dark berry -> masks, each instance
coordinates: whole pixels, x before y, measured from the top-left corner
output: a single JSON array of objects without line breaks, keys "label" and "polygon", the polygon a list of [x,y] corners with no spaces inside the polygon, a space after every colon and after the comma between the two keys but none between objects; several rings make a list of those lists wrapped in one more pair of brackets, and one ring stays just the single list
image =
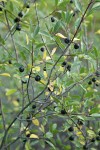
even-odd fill
[{"label": "dark berry", "polygon": [[94,85],[99,86],[97,83]]},{"label": "dark berry", "polygon": [[21,12],[19,12],[18,15],[19,17],[23,17],[23,13]]},{"label": "dark berry", "polygon": [[92,81],[89,81],[88,84],[91,85],[92,83]]},{"label": "dark berry", "polygon": [[77,124],[79,125],[83,125],[83,122],[80,120],[78,120]]},{"label": "dark berry", "polygon": [[20,18],[16,17],[14,20],[15,23],[20,22]]},{"label": "dark berry", "polygon": [[12,61],[10,60],[7,62],[10,64],[12,64]]},{"label": "dark berry", "polygon": [[75,49],[79,49],[79,44],[75,43],[74,46]]},{"label": "dark berry", "polygon": [[2,11],[2,7],[0,7],[0,11]]},{"label": "dark berry", "polygon": [[61,66],[64,67],[66,64],[66,62],[64,61]]},{"label": "dark berry", "polygon": [[96,79],[94,78],[92,78],[92,82],[96,82]]},{"label": "dark berry", "polygon": [[22,66],[20,66],[19,69],[20,72],[24,72],[24,67]]},{"label": "dark berry", "polygon": [[30,123],[30,119],[31,119],[29,115],[26,119],[28,123],[29,121]]},{"label": "dark berry", "polygon": [[53,17],[51,17],[51,22],[55,22],[55,18]]},{"label": "dark berry", "polygon": [[73,0],[70,0],[70,3],[73,3]]},{"label": "dark berry", "polygon": [[30,138],[28,137],[30,137],[30,133],[29,133],[25,135],[27,136],[26,137]]},{"label": "dark berry", "polygon": [[95,142],[95,138],[93,138],[92,137],[91,142]]},{"label": "dark berry", "polygon": [[26,143],[27,141],[27,139],[23,139],[23,142]]},{"label": "dark berry", "polygon": [[74,136],[70,136],[69,139],[70,141],[74,141]]},{"label": "dark berry", "polygon": [[20,100],[18,97],[16,101],[19,102]]},{"label": "dark berry", "polygon": [[22,79],[22,83],[25,84],[28,82],[23,80]]},{"label": "dark berry", "polygon": [[21,29],[21,25],[19,24],[16,25],[16,30],[20,31]]},{"label": "dark berry", "polygon": [[73,127],[69,127],[68,130],[68,131],[73,132],[74,130],[74,128]]},{"label": "dark berry", "polygon": [[32,105],[32,109],[35,109],[36,107],[36,105]]},{"label": "dark berry", "polygon": [[65,38],[64,41],[67,45],[68,44],[70,43],[70,39],[69,38]]},{"label": "dark berry", "polygon": [[86,145],[84,145],[83,148],[84,150],[88,150],[88,146]]},{"label": "dark berry", "polygon": [[73,17],[77,14],[74,12],[73,15]]},{"label": "dark berry", "polygon": [[65,110],[61,110],[61,114],[65,115],[66,114],[66,110],[64,109]]},{"label": "dark berry", "polygon": [[100,141],[100,136],[98,134],[96,137],[97,142],[98,141]]},{"label": "dark berry", "polygon": [[44,48],[42,46],[40,50],[43,52],[44,52]]},{"label": "dark berry", "polygon": [[51,90],[48,86],[48,91],[51,92]]},{"label": "dark berry", "polygon": [[35,78],[35,81],[40,81],[41,79],[41,78],[38,74]]},{"label": "dark berry", "polygon": [[46,67],[45,68],[44,66],[43,71],[46,71]]},{"label": "dark berry", "polygon": [[71,71],[71,65],[68,65],[67,68],[68,71]]},{"label": "dark berry", "polygon": [[28,4],[27,3],[26,8],[30,8],[30,5]]}]

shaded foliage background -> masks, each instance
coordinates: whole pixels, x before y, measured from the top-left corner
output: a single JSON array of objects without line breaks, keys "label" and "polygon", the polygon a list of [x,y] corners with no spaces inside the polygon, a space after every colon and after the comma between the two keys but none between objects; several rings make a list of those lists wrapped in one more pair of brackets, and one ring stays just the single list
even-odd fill
[{"label": "shaded foliage background", "polygon": [[[23,149],[29,150],[40,149],[60,150],[88,149],[95,150],[99,149],[100,143],[99,144],[100,138],[100,92],[99,88],[100,66],[99,62],[100,58],[100,29],[99,25],[100,19],[99,15],[100,9],[100,0],[83,1],[79,0],[73,0],[72,3],[68,0],[53,0],[29,1],[25,0],[21,1],[15,0],[4,0],[0,2],[0,112],[0,137],[1,145],[0,149],[14,149],[18,150]],[[79,47],[75,49],[75,43]]]}]

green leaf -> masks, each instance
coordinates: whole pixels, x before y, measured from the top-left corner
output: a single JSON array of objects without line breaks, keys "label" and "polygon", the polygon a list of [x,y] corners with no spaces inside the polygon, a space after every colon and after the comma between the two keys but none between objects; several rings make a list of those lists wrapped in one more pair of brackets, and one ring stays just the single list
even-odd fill
[{"label": "green leaf", "polygon": [[56,150],[55,146],[49,141],[46,140],[47,143],[55,150]]},{"label": "green leaf", "polygon": [[49,139],[53,137],[53,134],[51,132],[47,132],[46,134],[46,138],[50,138]]},{"label": "green leaf", "polygon": [[37,25],[34,30],[33,34],[33,38],[36,37],[37,33],[38,35],[39,29],[40,29],[38,25]]},{"label": "green leaf", "polygon": [[80,0],[73,0],[75,1],[75,5],[77,9],[81,12],[82,12],[82,6],[80,2],[78,1]]},{"label": "green leaf", "polygon": [[6,93],[6,96],[8,96],[13,94],[18,90],[14,89],[8,89]]},{"label": "green leaf", "polygon": [[100,117],[100,113],[98,114],[99,113],[95,113],[89,116],[94,117]]}]

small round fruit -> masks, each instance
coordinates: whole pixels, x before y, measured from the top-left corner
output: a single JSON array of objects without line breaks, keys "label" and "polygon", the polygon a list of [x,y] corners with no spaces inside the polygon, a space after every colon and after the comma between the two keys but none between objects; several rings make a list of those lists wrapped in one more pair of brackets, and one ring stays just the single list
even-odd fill
[{"label": "small round fruit", "polygon": [[55,18],[53,17],[51,17],[51,22],[55,22]]},{"label": "small round fruit", "polygon": [[92,83],[92,81],[89,81],[88,84],[91,85]]},{"label": "small round fruit", "polygon": [[73,3],[73,0],[70,0],[70,3]]},{"label": "small round fruit", "polygon": [[28,123],[29,121],[30,123],[30,119],[31,119],[29,115],[26,119]]},{"label": "small round fruit", "polygon": [[20,72],[24,72],[24,67],[22,66],[20,66],[19,69]]},{"label": "small round fruit", "polygon": [[99,86],[97,83],[94,85]]},{"label": "small round fruit", "polygon": [[94,78],[92,78],[92,82],[96,82],[96,79]]},{"label": "small round fruit", "polygon": [[45,68],[44,66],[43,71],[46,71],[46,67]]},{"label": "small round fruit", "polygon": [[2,11],[2,7],[0,7],[0,11]]},{"label": "small round fruit", "polygon": [[66,110],[64,109],[65,110],[61,110],[61,114],[64,115],[66,114]]},{"label": "small round fruit", "polygon": [[16,17],[14,20],[15,23],[20,22],[20,18]]},{"label": "small round fruit", "polygon": [[23,13],[21,11],[20,13],[19,11],[18,16],[22,18],[23,17]]},{"label": "small round fruit", "polygon": [[98,141],[100,141],[100,136],[98,134],[96,137],[97,142]]},{"label": "small round fruit", "polygon": [[27,3],[26,8],[30,8],[30,5],[28,4]]},{"label": "small round fruit", "polygon": [[74,45],[74,49],[79,49],[79,44],[75,43]]},{"label": "small round fruit", "polygon": [[7,62],[10,64],[12,64],[12,61],[10,60]]},{"label": "small round fruit", "polygon": [[32,109],[35,109],[36,107],[35,103],[33,106],[32,104]]},{"label": "small round fruit", "polygon": [[64,61],[61,66],[64,67],[67,63]]},{"label": "small round fruit", "polygon": [[16,30],[20,31],[21,29],[21,25],[19,24],[16,25]]},{"label": "small round fruit", "polygon": [[74,128],[73,127],[69,127],[68,130],[69,132],[73,132],[74,130]]},{"label": "small round fruit", "polygon": [[27,136],[26,137],[30,138],[28,137],[30,137],[30,133],[29,133],[25,135]]},{"label": "small round fruit", "polygon": [[95,142],[95,138],[93,138],[92,137],[91,142]]},{"label": "small round fruit", "polygon": [[74,136],[70,136],[69,139],[70,141],[74,141]]},{"label": "small round fruit", "polygon": [[83,125],[83,122],[80,120],[78,120],[77,124],[79,125]]},{"label": "small round fruit", "polygon": [[23,139],[23,143],[26,143],[27,141],[27,139]]},{"label": "small round fruit", "polygon": [[68,44],[70,43],[70,39],[69,38],[65,38],[64,41],[67,45]]},{"label": "small round fruit", "polygon": [[36,80],[37,82],[41,80],[41,78],[38,74],[35,78],[35,82]]},{"label": "small round fruit", "polygon": [[71,71],[71,65],[68,65],[67,68],[68,71]]},{"label": "small round fruit", "polygon": [[100,130],[98,133],[99,137],[100,135]]},{"label": "small round fruit", "polygon": [[28,82],[23,80],[22,79],[22,83],[25,84]]},{"label": "small round fruit", "polygon": [[43,53],[44,51],[44,47],[41,47],[40,51],[41,50]]}]

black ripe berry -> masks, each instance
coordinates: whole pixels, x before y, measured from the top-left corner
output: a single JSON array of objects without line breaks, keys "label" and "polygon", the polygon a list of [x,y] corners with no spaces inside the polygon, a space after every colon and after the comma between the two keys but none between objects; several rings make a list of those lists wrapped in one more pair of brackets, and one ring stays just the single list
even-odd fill
[{"label": "black ripe berry", "polygon": [[74,45],[74,49],[79,49],[79,44],[75,43]]},{"label": "black ripe berry", "polygon": [[30,122],[30,118],[31,120],[30,116],[27,116],[26,120],[28,121],[26,122]]},{"label": "black ripe berry", "polygon": [[80,120],[78,120],[77,124],[79,125],[83,125],[83,122]]},{"label": "black ripe berry", "polygon": [[41,80],[41,78],[38,74],[35,78],[35,82],[36,80],[37,82]]},{"label": "black ripe berry", "polygon": [[51,22],[55,22],[55,18],[53,17],[51,17]]},{"label": "black ripe berry", "polygon": [[26,8],[30,8],[30,5],[28,4],[27,3]]},{"label": "black ripe berry", "polygon": [[10,60],[7,62],[10,64],[12,64],[12,61]]},{"label": "black ripe berry", "polygon": [[97,83],[94,85],[99,86]]},{"label": "black ripe berry", "polygon": [[70,0],[70,3],[73,3],[73,0]]},{"label": "black ripe berry", "polygon": [[0,11],[2,11],[2,7],[0,7]]},{"label": "black ripe berry", "polygon": [[23,139],[23,143],[26,143],[27,141],[27,139]]},{"label": "black ripe berry", "polygon": [[67,45],[68,44],[70,43],[70,39],[69,38],[65,38],[64,41]]},{"label": "black ripe berry", "polygon": [[71,65],[68,65],[67,68],[68,71],[71,71]]},{"label": "black ripe berry", "polygon": [[73,127],[69,127],[68,130],[69,132],[73,132],[74,130],[74,128]]},{"label": "black ripe berry", "polygon": [[25,135],[27,136],[26,137],[30,138],[28,137],[30,137],[30,133],[29,133]]},{"label": "black ripe berry", "polygon": [[66,110],[64,109],[65,110],[61,110],[61,114],[64,115],[66,114]]},{"label": "black ripe berry", "polygon": [[95,138],[93,138],[92,137],[91,142],[95,142]]},{"label": "black ripe berry", "polygon": [[100,130],[98,133],[99,137],[100,135]]},{"label": "black ripe berry", "polygon": [[23,80],[22,79],[22,84],[26,84],[28,82]]},{"label": "black ripe berry", "polygon": [[91,85],[92,83],[92,81],[89,81],[88,84]]},{"label": "black ripe berry", "polygon": [[21,11],[20,13],[19,11],[18,16],[22,18],[23,17],[23,13]]},{"label": "black ripe berry", "polygon": [[40,51],[41,49],[41,52],[44,52],[44,47],[41,47]]},{"label": "black ripe berry", "polygon": [[21,29],[21,25],[19,24],[16,25],[16,30],[20,31]]},{"label": "black ripe berry", "polygon": [[84,150],[88,150],[88,146],[86,145],[84,145],[83,148]]},{"label": "black ripe berry", "polygon": [[20,18],[16,17],[14,20],[15,23],[20,22]]},{"label": "black ripe berry", "polygon": [[64,61],[61,66],[64,67],[66,64],[66,62]]},{"label": "black ripe berry", "polygon": [[98,134],[96,137],[97,142],[98,141],[100,141],[100,136]]},{"label": "black ripe berry", "polygon": [[35,103],[33,106],[32,104],[32,109],[35,109],[36,107]]},{"label": "black ripe berry", "polygon": [[46,67],[45,68],[44,66],[43,71],[46,71]]},{"label": "black ripe berry", "polygon": [[20,72],[24,72],[24,67],[22,66],[20,66],[19,69]]},{"label": "black ripe berry", "polygon": [[69,139],[70,141],[74,141],[74,136],[70,136]]},{"label": "black ripe berry", "polygon": [[94,78],[92,78],[92,82],[96,82],[96,79]]}]

